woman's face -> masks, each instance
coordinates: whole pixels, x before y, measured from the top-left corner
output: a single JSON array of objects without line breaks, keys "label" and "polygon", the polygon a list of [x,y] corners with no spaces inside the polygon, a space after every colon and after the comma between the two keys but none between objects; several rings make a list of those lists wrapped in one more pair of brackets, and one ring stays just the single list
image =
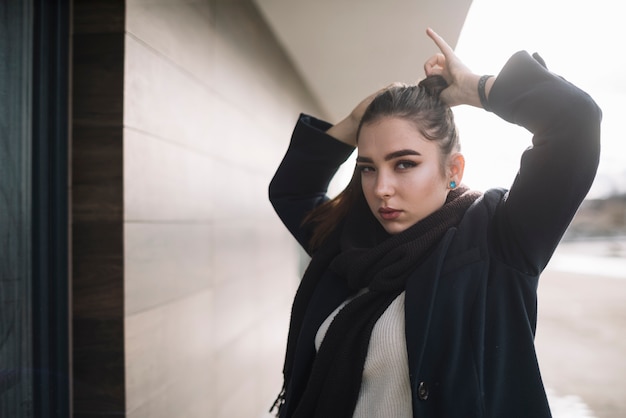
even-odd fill
[{"label": "woman's face", "polygon": [[454,154],[443,168],[440,148],[436,142],[425,139],[412,123],[403,119],[392,117],[387,117],[362,126],[359,136],[357,166],[361,173],[362,189],[370,210],[389,234],[396,234],[403,231],[442,207],[448,195],[450,180],[460,184],[464,160],[458,168],[458,160],[464,158],[459,154]]}]

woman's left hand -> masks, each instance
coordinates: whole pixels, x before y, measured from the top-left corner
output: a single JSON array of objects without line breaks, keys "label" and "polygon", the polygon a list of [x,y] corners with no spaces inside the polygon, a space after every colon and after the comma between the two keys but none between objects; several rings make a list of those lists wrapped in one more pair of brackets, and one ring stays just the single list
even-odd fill
[{"label": "woman's left hand", "polygon": [[[441,99],[449,106],[453,106],[465,104],[482,107],[479,98],[477,88],[480,76],[473,73],[457,56],[444,39],[431,29],[429,28],[426,33],[434,42],[441,52],[434,55],[428,59],[424,65],[425,76],[440,75],[447,81],[448,87],[441,94]],[[487,83],[486,90],[487,94],[494,80],[493,76]]]}]

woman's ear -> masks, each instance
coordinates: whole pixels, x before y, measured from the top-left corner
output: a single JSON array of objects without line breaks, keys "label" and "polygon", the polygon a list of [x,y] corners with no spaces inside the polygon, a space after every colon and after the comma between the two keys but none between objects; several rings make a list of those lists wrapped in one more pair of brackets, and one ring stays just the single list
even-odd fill
[{"label": "woman's ear", "polygon": [[448,181],[454,181],[457,185],[462,183],[465,164],[465,160],[464,156],[459,151],[450,155],[448,159],[448,168],[447,166]]}]

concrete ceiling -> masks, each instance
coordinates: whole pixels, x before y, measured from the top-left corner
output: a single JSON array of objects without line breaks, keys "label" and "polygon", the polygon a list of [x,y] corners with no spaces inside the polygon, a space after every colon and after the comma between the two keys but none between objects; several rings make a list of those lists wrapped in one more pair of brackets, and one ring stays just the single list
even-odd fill
[{"label": "concrete ceiling", "polygon": [[423,77],[423,62],[438,50],[425,34],[426,27],[431,27],[446,39],[451,46],[455,47],[472,0],[257,0],[253,0],[323,109],[332,123],[344,116],[366,95],[394,81],[413,82]]}]

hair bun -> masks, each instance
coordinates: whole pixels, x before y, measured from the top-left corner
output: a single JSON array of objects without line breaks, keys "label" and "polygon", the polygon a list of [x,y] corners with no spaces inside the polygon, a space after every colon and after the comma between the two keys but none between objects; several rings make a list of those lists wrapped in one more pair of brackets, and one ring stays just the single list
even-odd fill
[{"label": "hair bun", "polygon": [[448,87],[448,84],[444,77],[440,75],[432,75],[434,76],[429,76],[419,82],[418,86],[423,89],[424,89],[427,94],[436,99],[439,99],[442,91]]}]

